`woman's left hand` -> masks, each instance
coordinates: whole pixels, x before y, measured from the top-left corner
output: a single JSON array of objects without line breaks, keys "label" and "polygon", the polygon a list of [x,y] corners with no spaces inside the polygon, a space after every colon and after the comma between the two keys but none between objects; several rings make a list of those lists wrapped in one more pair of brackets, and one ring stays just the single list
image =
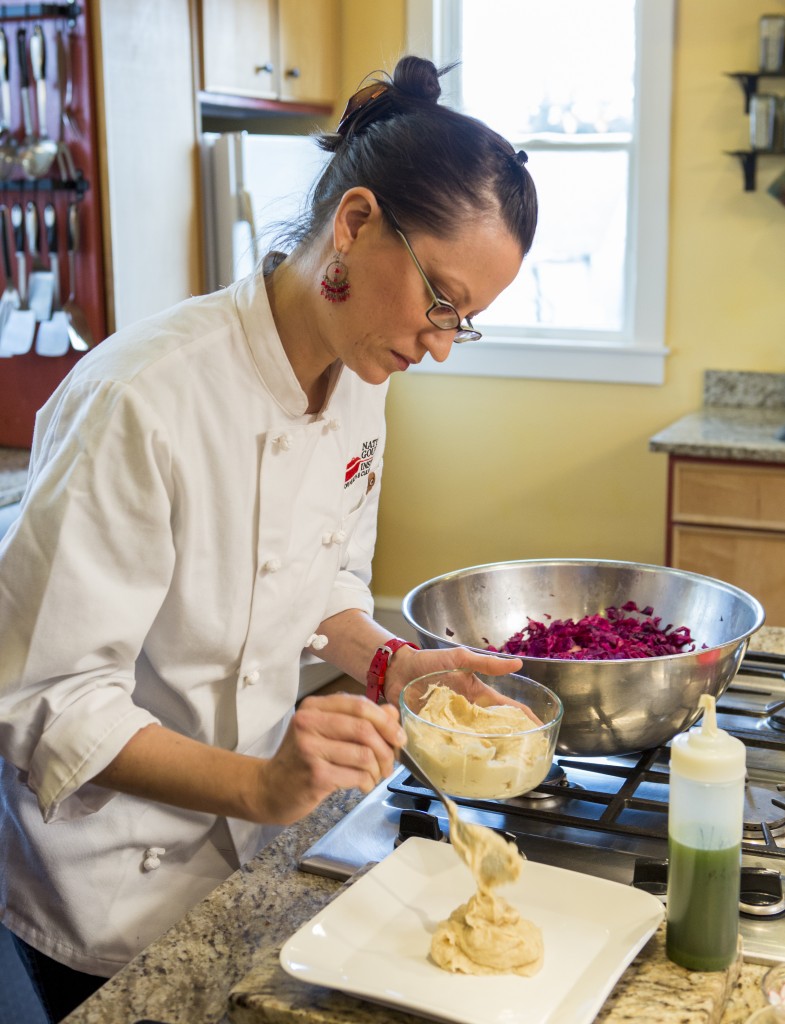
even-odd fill
[{"label": "woman's left hand", "polygon": [[[429,673],[462,668],[489,676],[504,675],[517,672],[522,668],[522,659],[481,653],[463,647],[418,650],[408,647],[401,647],[391,660],[385,679],[384,690],[386,700],[397,706],[400,693],[407,683],[413,679]],[[474,689],[466,695],[478,703],[487,703],[489,699],[494,703],[517,703],[506,698],[474,676],[467,676],[467,682],[471,682]]]}]

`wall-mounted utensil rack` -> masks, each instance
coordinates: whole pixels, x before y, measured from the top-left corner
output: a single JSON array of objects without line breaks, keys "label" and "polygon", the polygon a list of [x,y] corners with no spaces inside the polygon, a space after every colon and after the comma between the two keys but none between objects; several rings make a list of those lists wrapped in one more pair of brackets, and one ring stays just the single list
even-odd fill
[{"label": "wall-mounted utensil rack", "polygon": [[[4,3],[0,0],[0,30],[7,38],[7,76],[3,75],[0,59],[0,109],[3,105],[3,77],[8,77],[4,97],[10,97],[9,135],[18,141],[25,136],[24,88],[26,80],[34,124],[39,87],[35,78],[36,65],[29,47],[34,31],[45,55],[41,76],[45,98],[45,134],[63,146],[51,168],[39,177],[31,178],[17,168],[0,183],[0,206],[35,204],[40,219],[48,203],[56,209],[56,226],[51,238],[42,230],[40,256],[46,264],[54,251],[63,302],[73,287],[78,304],[84,311],[93,338],[98,342],[106,336],[106,309],[101,222],[99,206],[98,171],[93,63],[90,30],[91,5],[74,3]],[[0,359],[0,445],[26,447],[31,443],[35,414],[83,353],[72,349],[54,359],[36,352],[37,337],[28,353]],[[73,258],[74,274],[71,282],[67,257],[69,211],[78,210],[79,247]],[[24,31],[29,59],[22,65],[18,34]],[[27,254],[27,271],[32,268],[32,254]]]}]

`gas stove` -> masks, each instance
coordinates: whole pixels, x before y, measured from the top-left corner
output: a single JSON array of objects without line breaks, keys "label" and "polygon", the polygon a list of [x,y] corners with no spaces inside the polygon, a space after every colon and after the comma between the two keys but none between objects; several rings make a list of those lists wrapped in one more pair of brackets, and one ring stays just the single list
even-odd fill
[{"label": "gas stove", "polygon": [[[646,888],[664,900],[667,875],[668,746],[626,756],[582,759],[557,755],[546,781],[532,793],[503,801],[458,799],[463,817],[506,834],[529,859]],[[766,964],[785,962],[785,712],[785,655],[749,651],[730,687],[718,702],[718,724],[744,742],[748,752],[740,902],[740,924],[746,960]],[[445,810],[434,795],[401,766],[306,852],[300,862],[301,870],[344,880],[366,865],[381,860],[411,834],[449,842],[449,827]]]}]

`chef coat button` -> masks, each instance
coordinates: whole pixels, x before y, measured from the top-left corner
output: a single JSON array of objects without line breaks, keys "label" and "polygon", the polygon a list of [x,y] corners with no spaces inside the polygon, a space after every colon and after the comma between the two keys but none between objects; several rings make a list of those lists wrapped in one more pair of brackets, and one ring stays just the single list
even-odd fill
[{"label": "chef coat button", "polygon": [[344,543],[347,537],[346,532],[342,530],[337,530],[332,536],[333,543],[340,545]]},{"label": "chef coat button", "polygon": [[243,677],[243,683],[246,685],[252,685],[256,683],[260,678],[260,673],[258,669],[254,669],[246,673]]},{"label": "chef coat button", "polygon": [[293,442],[292,435],[287,432],[283,432],[277,435],[273,438],[273,443],[282,450],[290,450]]},{"label": "chef coat button", "polygon": [[271,573],[277,572],[281,567],[281,561],[276,557],[272,557],[264,562],[262,567],[264,571]]},{"label": "chef coat button", "polygon": [[160,857],[164,855],[166,852],[165,848],[157,847],[150,847],[145,852],[145,857],[143,862],[143,866],[146,871],[151,871],[157,869],[160,865]]},{"label": "chef coat button", "polygon": [[333,542],[333,532],[326,532],[322,534],[322,544],[329,547]]},{"label": "chef coat button", "polygon": [[328,643],[328,638],[324,635],[314,633],[309,638],[306,644],[306,647],[310,647],[314,650],[322,650]]},{"label": "chef coat button", "polygon": [[333,431],[338,431],[341,425],[339,420],[334,418],[330,418],[328,422],[328,428]]}]

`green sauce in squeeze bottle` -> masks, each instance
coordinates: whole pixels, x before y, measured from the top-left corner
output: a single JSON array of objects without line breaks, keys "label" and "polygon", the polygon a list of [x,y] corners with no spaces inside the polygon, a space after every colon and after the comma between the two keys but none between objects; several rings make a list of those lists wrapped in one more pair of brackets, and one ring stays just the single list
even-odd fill
[{"label": "green sauce in squeeze bottle", "polygon": [[715,701],[712,696],[702,695],[699,702],[705,713],[701,726],[676,736],[671,743],[668,828],[668,870],[666,948],[668,957],[677,964],[694,971],[712,971],[727,968],[736,959],[739,921],[739,898],[745,774],[745,748],[743,743],[717,727]]}]

